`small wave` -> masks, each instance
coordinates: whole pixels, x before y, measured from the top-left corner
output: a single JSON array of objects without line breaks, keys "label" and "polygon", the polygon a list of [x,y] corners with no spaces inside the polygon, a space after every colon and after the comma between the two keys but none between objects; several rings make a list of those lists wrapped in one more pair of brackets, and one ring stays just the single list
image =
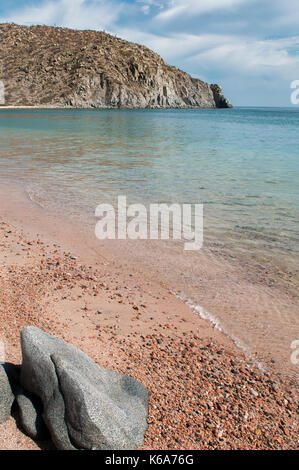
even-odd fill
[{"label": "small wave", "polygon": [[220,321],[213,315],[206,310],[198,304],[194,304],[191,300],[180,294],[174,291],[171,292],[179,299],[186,303],[191,310],[197,314],[204,320],[209,321],[216,329],[224,334],[231,339],[238,348],[243,351],[246,357],[249,358],[263,373],[267,372],[264,366],[260,361],[258,361],[253,358],[249,348],[237,337],[229,332],[224,325],[222,325]]}]

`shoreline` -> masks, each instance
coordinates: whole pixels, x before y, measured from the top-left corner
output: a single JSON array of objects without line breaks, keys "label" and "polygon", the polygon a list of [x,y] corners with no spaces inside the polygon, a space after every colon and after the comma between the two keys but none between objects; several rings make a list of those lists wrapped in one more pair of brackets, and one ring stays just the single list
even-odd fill
[{"label": "shoreline", "polygon": [[[272,371],[263,373],[237,348],[229,338],[193,312],[186,303],[174,296],[168,287],[150,273],[124,261],[101,248],[96,251],[93,245],[87,242],[84,228],[80,234],[74,224],[60,226],[58,219],[44,213],[39,207],[28,208],[28,203],[16,189],[13,204],[11,192],[3,191],[0,215],[1,272],[0,281],[1,313],[0,338],[6,345],[6,361],[20,364],[19,333],[24,326],[35,325],[78,346],[100,365],[135,377],[150,389],[149,427],[143,449],[293,449],[298,445],[295,425],[297,392],[295,386]],[[22,435],[12,419],[0,428],[0,449],[46,448],[44,444],[34,442]]]},{"label": "shoreline", "polygon": [[63,105],[0,105],[0,109],[10,109],[14,110],[21,109],[33,109],[42,110],[57,109],[84,110],[133,110],[137,111],[156,110],[193,110],[217,110],[234,109],[232,108],[203,107],[196,106],[176,107],[124,107],[126,106],[118,107],[108,107],[81,106]]},{"label": "shoreline", "polygon": [[[106,240],[101,242],[94,236],[94,221],[74,218],[44,206],[33,199],[27,189],[18,182],[7,183],[2,179],[0,190],[0,197],[2,201],[2,210],[0,214],[4,216],[6,221],[14,223],[34,238],[38,232],[51,242],[57,242],[68,251],[76,252],[83,262],[96,268],[99,262],[104,262],[109,267],[111,276],[117,269],[118,275],[127,280],[127,272],[133,270],[144,282],[160,286],[193,314],[194,325],[199,318],[211,336],[218,332],[259,367],[270,372],[274,372],[298,385],[298,367],[291,363],[291,343],[296,339],[297,311],[296,305],[298,298],[295,282],[289,282],[287,278],[278,276],[269,268],[243,260],[216,247],[205,248],[196,253],[192,252],[192,257],[179,246],[163,244],[160,240],[156,242]],[[189,271],[191,275],[182,277],[182,270]]]}]

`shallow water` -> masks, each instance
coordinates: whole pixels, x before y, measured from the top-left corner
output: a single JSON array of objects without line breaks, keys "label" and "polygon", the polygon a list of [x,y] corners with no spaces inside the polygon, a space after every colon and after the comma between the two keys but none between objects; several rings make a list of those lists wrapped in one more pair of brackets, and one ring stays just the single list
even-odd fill
[{"label": "shallow water", "polygon": [[[291,344],[298,336],[298,187],[299,109],[269,109],[238,108],[230,110],[133,111],[113,110],[0,110],[0,192],[5,209],[15,211],[15,198],[24,221],[49,218],[55,233],[61,232],[77,240],[83,251],[89,246],[96,257],[114,260],[117,268],[123,263],[141,267],[140,275],[164,284],[193,309],[195,331],[197,327],[196,314],[207,319],[233,339],[237,345],[260,364],[274,365],[282,372],[297,378],[297,368],[291,361]],[[116,205],[118,195],[126,195],[129,203],[204,203],[204,250],[185,252],[181,243],[172,241],[98,241],[94,235],[95,209],[99,203],[107,202]],[[24,194],[40,207],[35,207]]]},{"label": "shallow water", "polygon": [[249,108],[236,108],[231,110],[168,110],[164,111],[88,110],[0,110],[0,174],[23,184],[32,200],[49,209],[54,209],[69,215],[91,220],[97,205],[103,202],[116,203],[118,195],[126,195],[129,203],[141,202],[145,204],[157,202],[204,203],[205,244],[218,244],[225,250],[243,257],[254,257],[296,275],[298,258],[299,109]]}]

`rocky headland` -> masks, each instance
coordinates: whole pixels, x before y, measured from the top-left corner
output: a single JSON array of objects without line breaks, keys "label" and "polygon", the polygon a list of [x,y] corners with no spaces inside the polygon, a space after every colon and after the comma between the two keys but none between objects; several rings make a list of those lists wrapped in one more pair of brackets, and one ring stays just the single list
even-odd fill
[{"label": "rocky headland", "polygon": [[13,106],[45,106],[91,108],[225,108],[232,107],[218,85],[210,85],[166,63],[160,56],[144,46],[132,43],[103,32],[91,31],[81,31],[45,26],[34,26],[28,27],[11,24],[0,24],[0,77],[5,87],[5,104]]}]

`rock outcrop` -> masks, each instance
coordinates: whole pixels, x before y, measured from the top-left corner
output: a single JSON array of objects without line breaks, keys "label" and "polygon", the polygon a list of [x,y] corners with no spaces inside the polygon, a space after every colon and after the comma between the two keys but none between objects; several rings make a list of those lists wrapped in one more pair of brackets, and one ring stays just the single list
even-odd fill
[{"label": "rock outcrop", "polygon": [[134,450],[142,445],[147,426],[148,406],[148,391],[142,384],[132,378],[101,368],[76,347],[54,337],[35,327],[26,327],[21,334],[21,343],[23,360],[21,368],[10,364],[0,365],[0,424],[10,418],[12,403],[16,400],[20,426],[32,438],[38,440],[47,439],[50,435],[56,448],[62,450],[84,449],[89,450]]},{"label": "rock outcrop", "polygon": [[215,104],[217,108],[231,108],[232,106],[228,99],[223,95],[223,93],[222,89],[219,85],[215,84],[211,84],[210,87],[213,93]]},{"label": "rock outcrop", "polygon": [[206,108],[227,107],[231,106],[218,89],[174,67],[170,66],[158,55],[146,47],[120,39],[103,32],[89,31],[75,31],[63,28],[40,26],[25,27],[12,24],[1,24],[0,29],[0,78],[4,83],[6,104],[17,105],[46,105],[101,108],[189,108],[195,107]]}]

